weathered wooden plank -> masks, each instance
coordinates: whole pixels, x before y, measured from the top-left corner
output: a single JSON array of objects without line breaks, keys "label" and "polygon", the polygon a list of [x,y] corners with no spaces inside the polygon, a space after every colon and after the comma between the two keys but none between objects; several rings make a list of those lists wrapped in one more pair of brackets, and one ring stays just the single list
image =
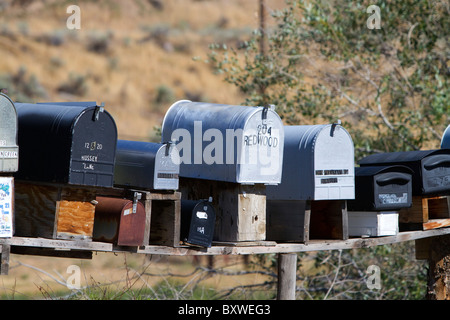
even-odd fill
[{"label": "weathered wooden plank", "polygon": [[267,240],[297,242],[307,243],[309,239],[310,218],[311,212],[310,201],[297,201],[295,200],[287,201],[272,200],[267,202]]},{"label": "weathered wooden plank", "polygon": [[136,248],[122,247],[118,247],[110,243],[76,240],[65,240],[21,237],[17,237],[0,239],[0,245],[4,245],[61,249],[97,251],[102,252],[135,252],[141,254],[180,255],[229,255],[233,254],[242,255],[254,254],[277,253],[312,252],[316,251],[365,248],[374,246],[391,244],[400,242],[411,241],[450,234],[450,228],[442,228],[424,231],[418,231],[400,232],[396,235],[376,238],[353,238],[345,240],[310,240],[308,244],[300,243],[277,243],[276,245],[264,246],[213,246],[210,248],[197,248],[185,246],[176,247],[160,245],[149,245]]},{"label": "weathered wooden plank", "polygon": [[9,266],[10,254],[11,246],[8,244],[2,244],[0,250],[0,275],[7,275],[9,271]]},{"label": "weathered wooden plank", "polygon": [[166,245],[176,247],[180,245],[181,208],[181,199],[176,200],[151,200],[151,217],[149,243],[151,244]]},{"label": "weathered wooden plank", "polygon": [[78,238],[85,239],[90,239],[92,234],[95,210],[95,191],[91,189],[67,187],[56,185],[33,184],[16,181],[15,192],[16,197],[15,216],[15,235],[26,237],[40,237],[49,238],[72,239]]},{"label": "weathered wooden plank", "polygon": [[55,221],[55,230],[54,235],[57,238],[65,238],[69,239],[78,238],[84,238],[88,239],[92,238],[94,224],[95,206],[94,202],[96,197],[94,191],[85,189],[61,188],[59,191],[59,200],[57,201],[57,205]]},{"label": "weathered wooden plank", "polygon": [[404,208],[399,211],[399,223],[426,223],[430,219],[437,219],[450,218],[450,201],[448,196],[431,197],[413,196],[412,207],[408,208]]},{"label": "weathered wooden plank", "polygon": [[423,230],[428,230],[433,229],[446,227],[450,226],[450,219],[429,219],[428,222],[424,223],[423,226]]}]

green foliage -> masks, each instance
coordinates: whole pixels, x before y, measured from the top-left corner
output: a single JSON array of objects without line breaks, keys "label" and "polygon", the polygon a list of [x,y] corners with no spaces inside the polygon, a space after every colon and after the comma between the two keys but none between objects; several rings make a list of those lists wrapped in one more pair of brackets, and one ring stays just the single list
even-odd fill
[{"label": "green foliage", "polygon": [[[251,38],[238,48],[231,48],[218,44],[212,45],[209,60],[216,72],[223,75],[226,81],[238,87],[246,96],[245,104],[254,105],[275,104],[286,124],[304,124],[330,122],[340,118],[353,137],[358,158],[373,152],[411,150],[438,146],[441,135],[449,122],[450,106],[448,98],[448,68],[450,52],[447,33],[450,27],[448,2],[442,1],[411,0],[373,3],[365,0],[361,3],[320,0],[314,1],[296,0],[287,2],[286,9],[272,13],[277,22],[276,27],[265,32],[266,50],[260,50],[261,32],[255,32]],[[365,10],[374,3],[380,7],[381,29],[369,29],[366,22],[372,15]]]},{"label": "green foliage", "polygon": [[[235,48],[220,44],[211,45],[208,60],[215,72],[223,77],[225,81],[239,88],[246,96],[245,105],[275,105],[285,124],[318,124],[340,120],[353,137],[357,160],[369,153],[438,148],[442,134],[449,122],[450,111],[448,77],[450,73],[450,49],[448,37],[450,26],[450,8],[447,1],[435,0],[377,1],[373,2],[366,0],[360,2],[328,0],[288,0],[285,9],[273,12],[277,25],[263,33],[257,31],[245,42]],[[298,292],[299,299],[420,299],[425,297],[425,265],[414,260],[412,244],[406,243],[397,245],[355,250],[320,252],[313,256],[314,269],[300,267],[311,257],[301,255],[298,278],[301,283]],[[380,266],[382,285],[380,290],[369,290],[365,281],[367,277],[366,270],[369,265]],[[380,28],[369,28],[373,12],[366,9],[375,4],[380,10]]]}]

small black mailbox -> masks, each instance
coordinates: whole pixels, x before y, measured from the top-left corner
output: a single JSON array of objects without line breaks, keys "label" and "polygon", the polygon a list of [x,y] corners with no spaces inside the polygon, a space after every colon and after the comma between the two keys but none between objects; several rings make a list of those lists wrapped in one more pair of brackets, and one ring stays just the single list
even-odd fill
[{"label": "small black mailbox", "polygon": [[347,200],[348,211],[375,211],[398,210],[402,208],[407,208],[412,206],[412,170],[404,166],[369,166],[365,167],[355,167],[355,200]]},{"label": "small black mailbox", "polygon": [[361,167],[368,166],[377,166],[400,165],[407,166],[413,171],[412,180],[412,191],[413,195],[446,195],[450,194],[450,149],[438,149],[436,150],[410,151],[400,152],[384,153],[371,155],[362,159],[359,163]]},{"label": "small black mailbox", "polygon": [[113,187],[115,154],[117,142],[117,130],[115,122],[111,115],[101,106],[97,106],[95,102],[75,102],[73,103],[52,103],[38,104],[16,103],[16,107],[18,115],[19,130],[18,139],[21,146],[19,164],[19,169],[15,178],[24,180],[79,185],[107,187]]},{"label": "small black mailbox", "polygon": [[210,200],[181,200],[181,240],[187,244],[189,244],[204,247],[211,247],[211,245],[214,233],[216,215]]}]

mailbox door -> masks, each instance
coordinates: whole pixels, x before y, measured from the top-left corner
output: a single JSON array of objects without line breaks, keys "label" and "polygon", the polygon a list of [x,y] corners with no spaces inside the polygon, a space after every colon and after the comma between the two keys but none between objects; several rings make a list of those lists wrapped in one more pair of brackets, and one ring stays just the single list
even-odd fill
[{"label": "mailbox door", "polygon": [[423,170],[422,168],[423,176],[422,174],[423,184],[423,190],[425,194],[450,194],[450,153],[448,154],[442,154],[432,155],[423,159],[422,162]]},{"label": "mailbox door", "polygon": [[398,172],[386,172],[378,174],[374,177],[374,194],[375,210],[395,210],[403,208],[409,208],[412,204],[412,182],[411,184],[412,177],[410,174]]},{"label": "mailbox door", "polygon": [[179,186],[179,163],[178,152],[175,146],[170,146],[167,144],[162,144],[158,149],[156,153],[153,176],[154,178],[154,189],[161,190],[177,190]]},{"label": "mailbox door", "polygon": [[18,155],[19,157],[17,141],[17,113],[13,102],[5,95],[0,93],[0,172],[16,172],[18,169]]},{"label": "mailbox door", "polygon": [[354,168],[354,148],[352,140],[348,132],[342,127],[338,125],[328,125],[321,130],[317,136],[313,151],[314,157],[314,200],[327,200],[354,199],[355,195]]},{"label": "mailbox door", "polygon": [[214,235],[215,221],[216,216],[215,211],[211,204],[206,200],[201,200],[197,201],[193,200],[183,200],[181,203],[182,212],[181,219],[181,234],[182,240],[190,244],[206,247],[211,247],[212,240]]},{"label": "mailbox door", "polygon": [[117,141],[117,131],[115,123],[111,116],[106,111],[100,112],[96,107],[86,109],[77,119],[73,126],[70,166],[69,183],[74,184],[96,186],[109,187],[113,187],[114,168],[115,156]]}]

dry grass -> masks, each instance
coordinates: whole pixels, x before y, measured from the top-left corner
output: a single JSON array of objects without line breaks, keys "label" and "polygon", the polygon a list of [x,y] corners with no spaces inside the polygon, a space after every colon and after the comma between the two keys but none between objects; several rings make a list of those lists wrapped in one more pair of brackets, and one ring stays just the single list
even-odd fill
[{"label": "dry grass", "polygon": [[[250,32],[258,27],[258,0],[212,0],[208,1],[174,0],[163,1],[164,8],[160,11],[144,0],[126,1],[105,1],[74,1],[81,7],[81,30],[70,30],[66,29],[66,21],[69,16],[66,12],[66,4],[57,1],[33,2],[26,8],[11,6],[1,13],[0,30],[9,30],[13,37],[0,33],[0,73],[16,73],[20,67],[25,67],[28,74],[35,75],[49,95],[40,99],[54,101],[77,100],[104,102],[108,110],[113,114],[119,128],[119,138],[129,138],[147,140],[154,135],[154,127],[160,125],[164,114],[170,103],[155,106],[154,101],[158,86],[170,87],[176,100],[193,97],[209,101],[234,104],[243,102],[243,98],[234,87],[223,82],[221,78],[213,74],[209,66],[202,61],[194,61],[192,57],[206,58],[209,44],[218,41],[234,42],[247,37]],[[58,87],[63,83],[67,82],[70,74],[83,76],[87,92],[82,96],[72,96],[58,92]],[[93,52],[86,49],[92,38],[107,46],[103,52]],[[269,0],[269,10],[279,8],[284,5],[284,0]],[[50,45],[38,38],[46,37],[63,42],[58,45]]]},{"label": "dry grass", "polygon": [[[113,0],[91,1],[72,1],[81,7],[81,30],[69,30],[65,27],[68,15],[65,8],[72,3],[53,0],[43,1],[33,1],[26,7],[14,6],[7,0],[8,7],[0,12],[0,74],[16,74],[20,68],[25,68],[28,76],[34,75],[48,95],[37,100],[42,101],[92,101],[103,102],[116,121],[121,139],[156,140],[154,127],[160,125],[165,112],[172,102],[158,104],[154,102],[159,87],[163,86],[173,91],[174,101],[191,97],[215,102],[240,104],[244,99],[236,89],[212,73],[211,69],[203,60],[207,57],[209,43],[225,41],[231,43],[248,37],[249,33],[258,27],[258,0],[164,0],[164,10],[158,10],[143,0],[125,1]],[[15,255],[11,255],[11,268],[8,276],[0,276],[0,293],[3,297],[18,298],[20,293],[27,296],[60,290],[64,288],[42,270],[58,279],[67,278],[66,268],[71,264],[79,265],[87,281],[93,279],[98,282],[123,281],[128,276],[124,263],[124,255],[105,254],[94,255],[93,260],[83,260]],[[155,273],[187,273],[193,269],[192,258],[175,258],[151,261],[148,271]],[[72,95],[58,91],[59,87],[68,81],[70,74],[84,76],[84,84],[87,89],[84,95]],[[230,277],[213,277],[204,283],[220,288],[256,281],[255,277],[234,279]],[[139,268],[149,262],[145,256],[127,255],[127,262]],[[89,51],[88,46],[92,38],[107,46],[100,52]],[[285,0],[266,0],[269,10],[282,7]],[[200,61],[194,61],[193,57],[201,57]],[[146,281],[161,281],[153,278]]]}]

